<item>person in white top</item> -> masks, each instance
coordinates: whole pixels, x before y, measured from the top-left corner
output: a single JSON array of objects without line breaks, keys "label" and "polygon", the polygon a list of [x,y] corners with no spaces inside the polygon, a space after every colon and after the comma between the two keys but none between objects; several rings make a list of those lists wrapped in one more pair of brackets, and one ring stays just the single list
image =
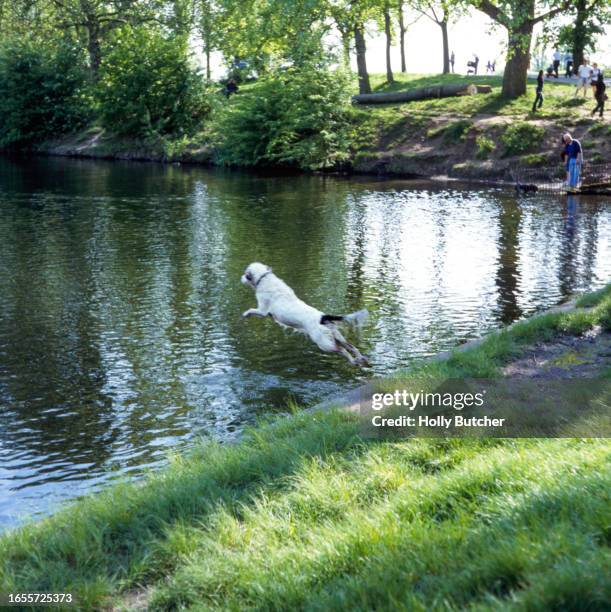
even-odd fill
[{"label": "person in white top", "polygon": [[575,92],[575,98],[579,92],[582,88],[584,93],[584,97],[587,98],[587,94],[590,81],[590,74],[592,69],[584,60],[584,63],[580,65],[577,71],[578,79]]},{"label": "person in white top", "polygon": [[559,68],[562,57],[561,53],[557,50],[556,50],[553,55],[553,68],[556,79],[559,75]]}]

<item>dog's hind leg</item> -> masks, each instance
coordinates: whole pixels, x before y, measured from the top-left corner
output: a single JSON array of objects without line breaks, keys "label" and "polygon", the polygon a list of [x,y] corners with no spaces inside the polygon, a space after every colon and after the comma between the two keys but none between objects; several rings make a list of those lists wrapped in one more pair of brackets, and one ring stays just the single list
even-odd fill
[{"label": "dog's hind leg", "polygon": [[350,352],[345,348],[339,345],[338,344],[336,351],[344,356],[349,361],[351,365],[355,365],[358,363],[357,362]]},{"label": "dog's hind leg", "polygon": [[357,347],[346,341],[341,344],[344,350],[350,351],[354,356],[356,363],[363,365],[369,365],[368,359],[361,353]]},{"label": "dog's hind leg", "polygon": [[362,365],[369,365],[368,359],[361,353],[357,347],[348,342],[338,330],[335,330],[334,338],[337,345],[342,349],[346,351],[351,353],[354,357],[353,362],[358,363]]}]

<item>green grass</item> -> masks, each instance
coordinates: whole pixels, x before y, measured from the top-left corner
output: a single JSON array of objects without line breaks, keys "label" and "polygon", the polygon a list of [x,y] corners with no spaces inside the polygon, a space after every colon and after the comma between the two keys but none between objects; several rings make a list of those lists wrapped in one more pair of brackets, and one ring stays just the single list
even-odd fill
[{"label": "green grass", "polygon": [[[434,75],[419,75],[398,73],[394,75],[397,82],[391,85],[386,84],[385,75],[379,74],[371,75],[372,91],[377,92],[394,92],[419,87],[425,87],[442,84],[469,83],[492,86],[492,93],[411,102],[401,105],[391,105],[395,108],[409,108],[410,112],[423,113],[429,116],[437,116],[441,114],[452,116],[469,117],[479,114],[501,115],[511,117],[532,117],[531,109],[535,96],[536,82],[528,80],[527,94],[515,100],[507,100],[501,96],[502,77],[498,76]],[[574,99],[574,86],[547,81],[545,85],[545,99],[543,107],[536,114],[536,118],[574,120],[579,117],[579,105],[568,101]],[[368,107],[374,113],[379,112],[379,105],[372,105]]]},{"label": "green grass", "polygon": [[446,144],[454,144],[464,140],[473,126],[473,122],[463,119],[461,120],[455,121],[439,128],[429,130],[427,133],[427,137],[432,138],[443,135],[443,142]]},{"label": "green grass", "polygon": [[589,130],[590,134],[599,136],[611,135],[611,125],[604,123],[596,123]]},{"label": "green grass", "polygon": [[[0,592],[74,591],[83,610],[119,602],[131,591],[147,589],[148,609],[323,610],[455,610],[459,609],[602,610],[611,602],[610,565],[611,476],[608,441],[580,439],[548,440],[406,440],[398,442],[362,439],[356,416],[331,410],[276,419],[249,430],[237,445],[204,444],[138,483],[122,483],[85,498],[44,521],[22,527],[0,537]],[[531,343],[561,333],[579,333],[599,323],[611,330],[611,285],[577,302],[588,310],[545,314],[490,336],[476,348],[455,352],[445,361],[424,363],[404,375],[433,372],[445,376],[498,376],[498,367]]]}]

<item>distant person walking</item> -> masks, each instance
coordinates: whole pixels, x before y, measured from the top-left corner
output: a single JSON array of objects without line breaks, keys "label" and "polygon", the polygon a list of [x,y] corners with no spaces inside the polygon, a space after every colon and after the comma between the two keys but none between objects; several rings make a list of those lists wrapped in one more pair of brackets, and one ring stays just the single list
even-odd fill
[{"label": "distant person walking", "polygon": [[467,74],[472,74],[477,75],[477,71],[479,62],[479,57],[475,54],[474,53],[474,58],[472,61],[468,61],[467,63],[468,71],[467,69]]},{"label": "distant person walking", "polygon": [[540,70],[538,74],[537,80],[536,95],[532,108],[532,113],[535,113],[537,108],[541,109],[543,102],[543,95],[544,75],[544,71]]},{"label": "distant person walking", "polygon": [[575,98],[582,88],[584,93],[584,98],[588,98],[587,94],[590,78],[590,73],[592,69],[584,59],[584,63],[579,66],[577,70],[578,80],[575,91]]},{"label": "distant person walking", "polygon": [[590,76],[590,82],[592,89],[594,98],[596,95],[596,90],[599,77],[601,73],[600,68],[599,70],[598,65],[595,61],[592,65]]},{"label": "distant person walking", "polygon": [[606,93],[606,85],[604,81],[604,74],[600,70],[596,84],[595,97],[597,104],[592,112],[592,116],[594,116],[598,110],[600,118],[604,117],[603,116],[605,102],[608,97]]},{"label": "distant person walking", "polygon": [[556,50],[553,55],[553,68],[556,79],[559,75],[559,68],[562,57],[561,53],[556,48]]},{"label": "distant person walking", "polygon": [[568,158],[568,178],[569,188],[576,189],[579,187],[581,167],[583,162],[583,153],[581,144],[577,139],[573,139],[570,133],[564,133],[563,139],[566,145],[566,151]]},{"label": "distant person walking", "polygon": [[451,72],[454,73],[455,59],[455,55],[453,51],[452,52],[450,56],[450,60]]}]

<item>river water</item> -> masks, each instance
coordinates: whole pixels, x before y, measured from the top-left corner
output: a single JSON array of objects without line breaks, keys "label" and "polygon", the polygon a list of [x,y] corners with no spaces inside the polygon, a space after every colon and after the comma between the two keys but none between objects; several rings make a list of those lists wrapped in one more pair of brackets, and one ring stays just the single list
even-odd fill
[{"label": "river water", "polygon": [[[80,495],[117,476],[134,475],[163,463],[169,449],[186,448],[202,435],[229,441],[259,415],[285,411],[291,399],[306,406],[370,377],[385,374],[562,301],[575,292],[596,288],[611,279],[611,208],[609,199],[541,197],[516,198],[512,191],[441,186],[424,182],[308,176],[270,177],[181,166],[36,158],[0,158],[0,528],[52,510],[61,500]],[[245,266],[254,259],[267,263],[307,301],[328,313],[343,313],[366,307],[372,316],[356,342],[372,363],[368,370],[355,369],[339,357],[320,353],[305,337],[283,331],[270,320],[240,320],[240,313],[255,304],[253,292],[238,282]]]}]

